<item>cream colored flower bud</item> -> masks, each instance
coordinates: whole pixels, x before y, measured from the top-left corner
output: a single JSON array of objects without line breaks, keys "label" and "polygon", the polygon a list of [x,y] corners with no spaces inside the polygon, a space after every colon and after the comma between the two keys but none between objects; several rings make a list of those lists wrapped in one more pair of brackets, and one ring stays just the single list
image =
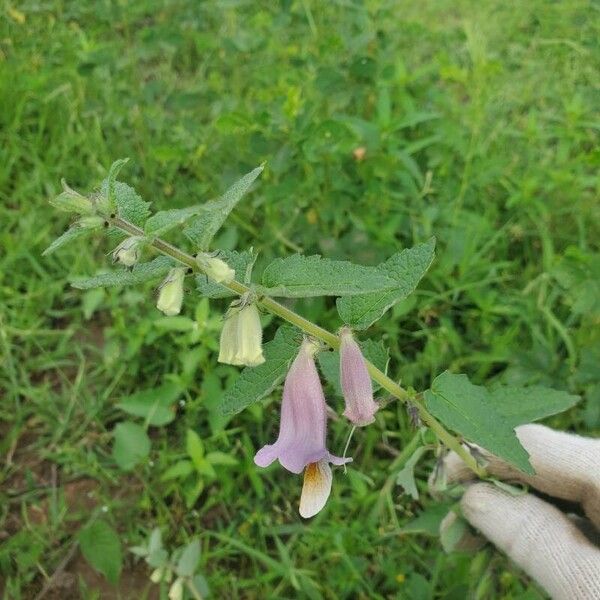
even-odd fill
[{"label": "cream colored flower bud", "polygon": [[169,590],[168,596],[169,600],[182,600],[183,596],[183,582],[181,578],[177,578],[171,586]]},{"label": "cream colored flower bud", "polygon": [[247,304],[239,308],[238,300],[231,305],[228,316],[226,316],[220,339],[220,349],[218,362],[240,366],[256,366],[261,364],[265,361],[262,350],[262,330],[259,313],[255,304]]},{"label": "cream colored flower bud", "polygon": [[150,576],[150,580],[154,583],[159,583],[163,578],[164,570],[161,566],[152,572]]},{"label": "cream colored flower bud", "polygon": [[93,214],[94,210],[92,202],[88,199],[69,187],[63,180],[63,192],[54,198],[50,200],[50,204],[57,209],[67,212],[75,212],[86,215]]},{"label": "cream colored flower bud", "polygon": [[135,265],[139,261],[141,243],[144,239],[139,236],[133,236],[128,238],[127,238],[116,247],[112,254],[113,258],[113,262],[118,262],[128,267]]},{"label": "cream colored flower bud", "polygon": [[218,283],[230,283],[235,277],[235,272],[227,263],[220,259],[205,253],[200,253],[196,256],[196,260],[201,269],[213,280]]},{"label": "cream colored flower bud", "polygon": [[177,267],[171,269],[166,277],[160,286],[157,304],[157,308],[167,316],[179,315],[182,307],[184,290],[183,287],[186,268],[181,267]]}]

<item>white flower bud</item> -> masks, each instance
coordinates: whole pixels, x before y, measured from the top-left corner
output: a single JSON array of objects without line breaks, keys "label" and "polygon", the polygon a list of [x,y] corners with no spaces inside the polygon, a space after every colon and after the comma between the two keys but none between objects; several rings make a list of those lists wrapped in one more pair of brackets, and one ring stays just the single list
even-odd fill
[{"label": "white flower bud", "polygon": [[240,309],[234,302],[230,308],[229,315],[226,316],[220,339],[220,349],[218,361],[222,363],[243,366],[256,366],[261,364],[265,361],[262,350],[262,329],[258,310],[255,304],[247,304]]},{"label": "white flower bud", "polygon": [[168,596],[169,600],[182,600],[183,596],[183,582],[181,578],[177,578],[171,586],[169,590]]},{"label": "white flower bud", "polygon": [[159,288],[159,294],[157,304],[157,308],[167,316],[171,316],[178,315],[181,311],[183,300],[183,287],[186,268],[181,267],[177,267],[171,269]]},{"label": "white flower bud", "polygon": [[94,210],[92,202],[88,199],[69,187],[63,179],[62,183],[63,187],[63,192],[49,201],[51,205],[60,210],[67,212],[75,212],[86,215],[93,214]]},{"label": "white flower bud", "polygon": [[205,253],[200,253],[196,256],[196,260],[201,269],[213,280],[218,283],[230,283],[235,277],[235,272],[227,263],[220,259]]},{"label": "white flower bud", "polygon": [[163,571],[165,570],[161,567],[159,567],[152,572],[150,576],[150,580],[154,583],[158,583],[162,580],[163,576]]},{"label": "white flower bud", "polygon": [[113,262],[119,262],[125,266],[130,267],[134,265],[138,262],[140,254],[140,248],[143,238],[139,236],[132,236],[127,238],[116,247],[112,254],[113,258]]}]

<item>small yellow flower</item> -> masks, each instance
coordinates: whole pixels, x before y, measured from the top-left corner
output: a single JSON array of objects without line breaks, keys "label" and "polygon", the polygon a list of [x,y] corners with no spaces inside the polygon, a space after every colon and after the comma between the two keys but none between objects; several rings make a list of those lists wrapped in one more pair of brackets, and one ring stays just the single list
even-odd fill
[{"label": "small yellow flower", "polygon": [[257,366],[265,361],[262,350],[262,329],[258,309],[254,303],[245,304],[243,298],[239,309],[240,301],[233,302],[225,319],[220,340],[220,349],[218,362],[240,366]]},{"label": "small yellow flower", "polygon": [[218,283],[230,283],[235,277],[235,272],[227,263],[220,259],[205,253],[200,253],[196,256],[196,260],[201,269],[213,280]]},{"label": "small yellow flower", "polygon": [[184,291],[183,287],[186,268],[182,267],[171,268],[167,276],[161,284],[159,290],[159,294],[157,302],[157,308],[167,316],[179,315],[182,307]]}]

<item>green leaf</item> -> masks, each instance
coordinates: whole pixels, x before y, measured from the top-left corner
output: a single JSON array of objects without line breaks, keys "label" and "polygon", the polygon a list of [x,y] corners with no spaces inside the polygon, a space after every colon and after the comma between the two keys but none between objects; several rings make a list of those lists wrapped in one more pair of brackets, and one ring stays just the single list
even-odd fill
[{"label": "green leaf", "polygon": [[42,252],[42,256],[48,256],[63,246],[92,232],[92,230],[84,227],[73,226],[65,231],[61,236],[57,238]]},{"label": "green leaf", "polygon": [[191,217],[198,214],[202,208],[198,205],[190,207],[157,212],[146,221],[144,228],[146,236],[150,238],[158,237],[163,235],[175,228],[186,223]]},{"label": "green leaf", "polygon": [[360,294],[368,294],[375,291],[389,290],[398,284],[389,276],[377,268],[354,264],[347,261],[334,261],[317,255],[307,256],[297,254],[284,258],[277,259],[268,265],[264,271],[262,281],[264,288],[263,292],[271,296],[288,297],[307,297],[328,295],[335,296],[350,296]]},{"label": "green leaf", "polygon": [[441,523],[449,511],[451,505],[445,504],[438,504],[437,503],[428,507],[423,511],[414,519],[405,525],[400,532],[410,534],[415,533],[428,535],[434,537],[438,536]]},{"label": "green leaf", "polygon": [[78,534],[78,541],[83,555],[89,564],[95,569],[104,575],[109,582],[114,585],[118,583],[120,574],[122,567],[122,552],[120,539],[114,529],[102,520],[96,520],[81,530]]},{"label": "green leaf", "polygon": [[468,525],[465,519],[457,515],[455,519],[446,527],[443,528],[440,532],[440,541],[445,552],[450,553],[459,547],[459,545],[469,530]]},{"label": "green leaf", "polygon": [[108,203],[109,210],[114,211],[117,206],[116,178],[118,174],[123,167],[130,159],[126,158],[124,159],[119,159],[113,162],[109,170],[108,176],[106,180],[107,184],[106,189],[106,196]]},{"label": "green leaf", "polygon": [[185,229],[184,233],[197,249],[206,250],[216,233],[223,224],[230,213],[250,188],[252,184],[265,168],[261,165],[247,174],[230,187],[219,199],[210,201],[201,205],[202,211]]},{"label": "green leaf", "polygon": [[176,463],[168,469],[161,477],[161,481],[167,481],[173,479],[184,479],[194,472],[194,467],[191,461],[187,460],[181,460]]},{"label": "green leaf", "polygon": [[411,496],[415,500],[419,500],[419,493],[416,484],[414,473],[414,469],[419,460],[426,450],[426,447],[418,447],[407,461],[404,467],[398,474],[396,480],[396,484],[402,487],[405,493]]},{"label": "green leaf", "polygon": [[282,325],[276,333],[274,339],[264,345],[263,350],[266,362],[256,367],[248,367],[243,370],[231,388],[225,392],[221,409],[222,414],[232,414],[240,411],[270,394],[285,376],[292,360],[296,356],[301,340],[298,330],[288,325]]},{"label": "green leaf", "polygon": [[160,278],[165,275],[174,264],[171,258],[164,256],[159,256],[152,260],[152,261],[135,265],[132,270],[127,269],[123,269],[100,274],[96,276],[88,278],[76,278],[70,281],[72,286],[79,289],[87,289],[101,287],[133,285],[137,285],[150,280],[155,280]]},{"label": "green leaf", "polygon": [[197,322],[190,318],[179,315],[177,316],[166,316],[157,318],[153,322],[154,326],[159,330],[165,332],[165,331],[186,332],[195,330],[197,327]]},{"label": "green leaf", "polygon": [[163,548],[162,537],[162,533],[159,527],[155,527],[150,534],[148,542],[148,550],[150,553],[154,552]]},{"label": "green leaf", "polygon": [[[339,396],[343,396],[340,383],[339,364],[340,358],[339,351],[319,352],[317,356],[320,367],[325,379],[332,385]],[[382,371],[386,374],[389,360],[389,354],[387,349],[381,341],[377,342],[369,339],[359,343],[364,357]],[[374,390],[380,389],[380,385],[376,382],[372,381]]]},{"label": "green leaf", "polygon": [[177,563],[176,570],[177,574],[181,577],[191,577],[197,568],[200,557],[200,545],[199,540],[196,539],[189,543],[183,551]]},{"label": "green leaf", "polygon": [[167,383],[158,387],[139,391],[125,398],[118,403],[117,407],[131,415],[141,417],[145,419],[148,425],[158,426],[165,425],[173,421],[175,417],[175,411],[173,405],[181,394],[180,387],[172,383]]},{"label": "green leaf", "polygon": [[[248,269],[253,263],[255,257],[248,251],[239,252],[235,251],[220,251],[218,257],[227,263],[235,272],[235,279],[243,282]],[[198,275],[196,278],[197,289],[199,293],[206,297],[215,299],[231,297],[236,295],[225,287],[208,279],[205,275]]]},{"label": "green leaf", "polygon": [[212,465],[225,466],[235,466],[239,464],[239,461],[235,458],[228,454],[220,451],[209,452],[206,456],[206,460]]},{"label": "green leaf", "polygon": [[431,389],[425,393],[426,408],[448,427],[462,435],[469,441],[478,444],[490,452],[506,460],[528,474],[535,474],[529,462],[529,455],[520,443],[514,431],[514,424],[497,410],[490,394],[484,387],[473,385],[465,375],[455,375],[445,371],[433,381]]},{"label": "green leaf", "polygon": [[202,598],[207,598],[210,594],[210,590],[207,581],[203,575],[199,574],[193,577],[193,582],[194,586],[199,593]]},{"label": "green leaf", "polygon": [[186,451],[197,469],[204,467],[204,446],[202,441],[198,434],[191,429],[188,429],[186,435]]},{"label": "green leaf", "polygon": [[559,413],[572,407],[580,400],[579,396],[570,394],[566,392],[540,386],[521,387],[517,386],[506,386],[502,385],[490,389],[490,395],[495,407],[508,421],[512,426],[533,422],[552,415]]},{"label": "green leaf", "polygon": [[338,312],[344,322],[356,329],[366,329],[385,314],[391,307],[408,296],[413,292],[433,261],[435,246],[435,238],[431,238],[429,241],[404,250],[394,255],[385,262],[378,266],[379,270],[395,281],[393,288],[365,295],[338,299],[336,303]]},{"label": "green leaf", "polygon": [[112,451],[113,458],[117,464],[122,470],[127,471],[131,470],[148,456],[150,449],[150,441],[143,427],[133,422],[126,422],[118,423],[114,430],[114,443]]}]

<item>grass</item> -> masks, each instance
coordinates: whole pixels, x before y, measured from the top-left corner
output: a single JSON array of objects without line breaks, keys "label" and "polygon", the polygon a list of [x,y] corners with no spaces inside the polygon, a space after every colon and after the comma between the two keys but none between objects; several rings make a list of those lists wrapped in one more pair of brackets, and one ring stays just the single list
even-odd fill
[{"label": "grass", "polygon": [[[81,292],[67,286],[68,277],[104,269],[110,244],[100,236],[90,243],[73,245],[44,260],[40,253],[69,223],[46,205],[64,178],[74,187],[90,191],[116,157],[133,158],[123,175],[157,209],[183,206],[212,197],[263,160],[268,163],[257,189],[229,220],[215,246],[258,248],[261,262],[299,250],[374,264],[401,248],[437,235],[439,256],[417,292],[371,329],[369,337],[384,339],[392,354],[391,372],[407,386],[424,389],[444,368],[467,373],[475,381],[538,382],[583,394],[582,403],[548,424],[593,435],[600,434],[599,238],[598,169],[598,7],[582,0],[514,2],[237,2],[82,2],[26,0],[3,6],[0,41],[0,273],[0,584],[6,598],[34,598],[57,568],[63,582],[45,597],[153,598],[156,591],[144,566],[128,554],[120,586],[112,587],[88,567],[74,545],[78,530],[99,513],[119,531],[124,547],[136,544],[157,525],[170,548],[200,536],[203,568],[215,598],[543,598],[542,592],[491,547],[474,556],[444,555],[437,539],[399,532],[430,501],[424,483],[435,458],[430,456],[418,466],[420,501],[401,495],[393,480],[408,457],[401,453],[414,435],[401,408],[389,404],[372,427],[354,434],[351,450],[355,460],[346,477],[337,471],[332,499],[323,514],[307,524],[296,514],[301,481],[277,469],[260,472],[252,465],[253,452],[276,434],[278,397],[231,419],[218,417],[219,399],[238,371],[214,362],[223,306],[190,296],[175,330],[153,308],[151,288]],[[115,406],[125,395],[172,380],[186,389],[174,424],[152,430],[151,461],[131,473],[122,473],[111,458],[112,429],[125,415]],[[188,508],[189,484],[164,480],[164,473],[185,455],[186,429],[196,430],[208,451],[226,452],[238,461],[202,482],[198,499]],[[330,328],[339,326],[330,300],[299,301],[300,312]],[[331,424],[331,447],[342,449],[349,429],[342,421]]]}]

